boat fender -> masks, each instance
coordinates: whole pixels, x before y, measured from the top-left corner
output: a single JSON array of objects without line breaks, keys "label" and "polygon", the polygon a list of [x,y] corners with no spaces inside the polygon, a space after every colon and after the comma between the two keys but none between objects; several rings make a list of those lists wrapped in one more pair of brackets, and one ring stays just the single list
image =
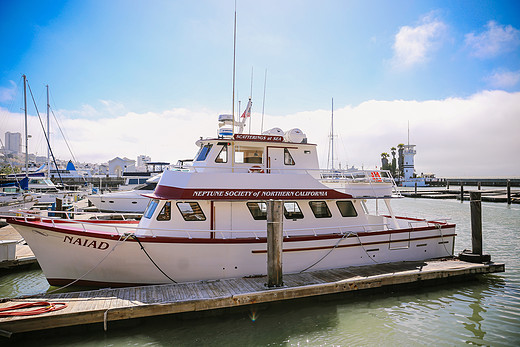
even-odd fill
[{"label": "boat fender", "polygon": [[263,171],[262,167],[256,165],[249,168],[248,172],[251,173],[264,173],[264,169]]}]

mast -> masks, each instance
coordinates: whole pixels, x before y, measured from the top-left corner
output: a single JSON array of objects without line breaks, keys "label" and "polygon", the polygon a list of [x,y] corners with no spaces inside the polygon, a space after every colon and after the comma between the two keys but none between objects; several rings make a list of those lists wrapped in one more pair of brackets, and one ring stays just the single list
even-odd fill
[{"label": "mast", "polygon": [[50,121],[49,112],[50,108],[49,97],[49,87],[50,86],[46,85],[47,95],[47,138],[48,142],[47,151],[47,177],[50,177],[50,129]]},{"label": "mast", "polygon": [[[249,99],[251,100],[252,98],[253,82],[253,67],[252,65],[251,74],[251,80],[250,95]],[[251,116],[249,116],[249,134],[251,134]]]},{"label": "mast", "polygon": [[264,132],[263,131],[264,112],[265,107],[265,103],[266,87],[267,72],[267,68],[265,69],[264,86],[263,100],[262,107],[262,114],[261,125],[261,129],[260,133]]},{"label": "mast", "polygon": [[236,58],[235,60],[236,54],[236,0],[235,1],[234,22],[234,37],[233,58],[233,79],[232,86],[233,84],[232,99],[232,109],[233,123],[232,132],[234,136],[235,130],[235,121],[234,110],[235,90],[235,64]]},{"label": "mast", "polygon": [[333,103],[333,99],[332,97],[332,101],[331,120],[331,151],[332,161],[331,159],[332,165],[332,170],[334,170],[334,129],[333,112],[333,108],[334,110]]},{"label": "mast", "polygon": [[28,131],[27,110],[27,106],[26,89],[27,80],[26,82],[26,76],[25,74],[21,77],[23,77],[24,87],[24,105],[25,125],[25,173],[26,179],[28,176]]}]

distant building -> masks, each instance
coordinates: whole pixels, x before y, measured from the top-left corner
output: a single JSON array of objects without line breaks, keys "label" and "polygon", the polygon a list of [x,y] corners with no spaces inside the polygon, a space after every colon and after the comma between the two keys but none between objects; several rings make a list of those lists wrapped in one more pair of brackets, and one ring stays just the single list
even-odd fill
[{"label": "distant building", "polygon": [[22,153],[22,140],[21,135],[20,133],[16,133],[6,132],[5,135],[5,147],[4,149],[5,153],[12,154],[18,154]]},{"label": "distant building", "polygon": [[129,158],[124,158],[116,157],[108,162],[109,166],[109,175],[114,175],[118,177],[122,177],[123,172],[131,171],[135,171],[135,160],[127,159]]},{"label": "distant building", "polygon": [[145,168],[146,164],[150,162],[151,160],[150,156],[143,155],[139,155],[137,158],[137,169],[140,170],[145,170]]}]

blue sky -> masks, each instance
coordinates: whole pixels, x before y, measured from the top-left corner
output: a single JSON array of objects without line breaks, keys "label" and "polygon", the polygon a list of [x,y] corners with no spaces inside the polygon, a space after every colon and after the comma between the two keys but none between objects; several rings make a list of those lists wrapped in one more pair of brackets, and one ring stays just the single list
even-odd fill
[{"label": "blue sky", "polygon": [[[249,95],[253,68],[253,116],[256,122],[261,111],[265,69],[268,73],[265,112],[275,126],[294,118],[293,125],[320,139],[309,139],[325,146],[330,122],[330,103],[333,96],[338,120],[338,135],[344,143],[345,153],[338,160],[358,167],[379,165],[379,154],[400,142],[406,142],[406,128],[409,120],[413,141],[417,146],[416,169],[443,175],[520,175],[520,166],[510,157],[520,150],[514,131],[519,131],[520,51],[520,2],[513,1],[259,1],[237,0],[237,99],[245,103]],[[0,3],[0,119],[0,131],[22,131],[12,119],[20,111],[21,75],[26,73],[41,109],[45,109],[44,84],[50,84],[53,107],[68,130],[79,161],[105,161],[117,155],[134,158],[140,154],[152,154],[152,159],[173,161],[191,154],[195,150],[166,152],[154,145],[153,139],[135,134],[145,125],[148,133],[161,124],[149,124],[150,120],[176,123],[171,116],[187,127],[198,127],[200,131],[190,131],[191,138],[214,135],[216,114],[231,111],[234,1],[4,1]],[[491,134],[483,127],[488,152],[465,146],[467,152],[479,151],[488,156],[493,155],[494,138],[509,150],[501,155],[502,163],[489,162],[494,171],[464,162],[464,152],[457,152],[449,167],[433,153],[427,156],[434,146],[446,156],[455,143],[441,148],[434,138],[457,135],[457,131],[443,135],[443,128],[427,126],[432,118],[446,116],[427,113],[429,102],[467,102],[461,111],[461,127],[468,131],[486,115],[470,110],[482,110],[477,102],[482,94],[496,102],[504,116],[494,122],[507,133]],[[366,115],[360,110],[370,103],[396,103],[402,106],[392,114],[378,107],[383,114]],[[107,133],[99,150],[87,140],[102,141],[82,127],[105,128],[112,125],[114,137]],[[386,131],[365,128],[359,118],[371,124],[365,117],[383,118],[379,124],[394,118],[395,128],[388,126]],[[171,129],[164,144],[184,140],[182,136]],[[457,119],[443,118],[444,125],[459,124]],[[108,141],[114,141],[114,153],[106,153]],[[351,138],[371,140],[363,144],[348,142]],[[406,113],[419,104],[418,114]],[[503,144],[504,136],[510,133],[513,138]],[[136,119],[135,128],[129,127],[130,119]],[[314,114],[306,124],[304,115]]]}]

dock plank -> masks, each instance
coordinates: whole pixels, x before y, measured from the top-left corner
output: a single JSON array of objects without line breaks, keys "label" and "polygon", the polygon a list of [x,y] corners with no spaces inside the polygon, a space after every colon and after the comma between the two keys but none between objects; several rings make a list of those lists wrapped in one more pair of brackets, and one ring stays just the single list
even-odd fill
[{"label": "dock plank", "polygon": [[0,303],[0,307],[5,307],[22,302],[32,302],[44,300],[67,303],[68,307],[62,310],[36,316],[14,317],[0,317],[0,329],[9,332],[18,333],[84,324],[103,322],[106,316],[107,322],[118,320],[184,312],[191,312],[278,301],[374,288],[378,288],[391,285],[419,282],[423,284],[427,281],[459,276],[472,275],[505,271],[505,264],[475,264],[454,260],[445,261],[406,262],[314,271],[298,274],[284,274],[284,287],[276,288],[267,288],[265,284],[268,278],[264,277],[226,279],[218,281],[210,281],[125,288],[94,290],[62,294],[49,294],[36,298],[21,299]]}]

